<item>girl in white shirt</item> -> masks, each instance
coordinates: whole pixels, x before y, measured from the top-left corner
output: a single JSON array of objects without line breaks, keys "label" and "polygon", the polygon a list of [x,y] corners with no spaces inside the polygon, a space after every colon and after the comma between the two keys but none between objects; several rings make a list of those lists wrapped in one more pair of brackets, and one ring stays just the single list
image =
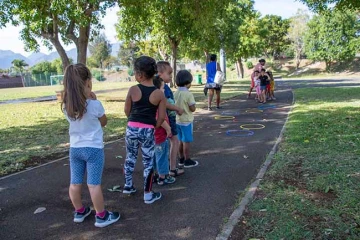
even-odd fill
[{"label": "girl in white shirt", "polygon": [[119,220],[121,215],[116,212],[110,212],[104,209],[104,201],[101,186],[101,181],[104,164],[103,133],[102,127],[106,126],[107,120],[104,109],[100,101],[96,100],[96,96],[92,91],[91,73],[85,65],[78,63],[79,64],[70,65],[65,69],[62,109],[69,123],[70,147],[70,154],[69,152],[71,177],[69,191],[70,198],[75,209],[74,218],[74,222],[78,223],[83,222],[85,218],[91,214],[91,208],[83,206],[81,198],[81,190],[85,172],[87,170],[87,183],[96,213],[95,222],[95,227],[105,227]]}]

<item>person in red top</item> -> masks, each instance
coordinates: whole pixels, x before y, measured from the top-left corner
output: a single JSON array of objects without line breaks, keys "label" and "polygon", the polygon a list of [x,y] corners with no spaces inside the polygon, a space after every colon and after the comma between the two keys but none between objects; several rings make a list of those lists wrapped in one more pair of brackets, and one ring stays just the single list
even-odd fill
[{"label": "person in red top", "polygon": [[[169,120],[167,116],[166,116],[164,121],[160,127],[155,129],[155,147],[154,164],[153,162],[154,169],[156,173],[154,179],[158,185],[165,185],[174,183],[176,179],[169,175],[169,142],[168,138],[171,138],[172,136],[171,128],[169,124]],[[165,83],[160,77],[156,76],[153,80],[154,86],[164,92],[164,87]]]}]

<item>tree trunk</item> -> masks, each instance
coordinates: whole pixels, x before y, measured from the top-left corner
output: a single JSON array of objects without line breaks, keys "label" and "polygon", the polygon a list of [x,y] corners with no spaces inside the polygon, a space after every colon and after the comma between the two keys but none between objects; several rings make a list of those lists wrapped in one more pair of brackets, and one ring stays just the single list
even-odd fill
[{"label": "tree trunk", "polygon": [[60,39],[54,38],[56,39],[52,38],[50,41],[57,51],[61,59],[63,68],[63,71],[64,73],[66,68],[69,64],[70,66],[70,62],[69,59],[65,50],[61,44],[59,40]]},{"label": "tree trunk", "polygon": [[80,63],[86,64],[87,52],[88,44],[89,40],[90,28],[90,23],[89,25],[82,27],[80,27],[79,34],[77,49],[77,62]]},{"label": "tree trunk", "polygon": [[331,61],[327,60],[325,60],[326,66],[326,70],[327,72],[331,72]]},{"label": "tree trunk", "polygon": [[237,61],[238,67],[240,71],[241,77],[242,78],[244,78],[244,69],[241,57],[239,57]]},{"label": "tree trunk", "polygon": [[170,87],[176,86],[175,79],[176,79],[177,69],[176,62],[177,58],[177,54],[178,42],[171,40],[170,40],[172,51],[172,60],[173,76],[173,81],[170,85]]},{"label": "tree trunk", "polygon": [[240,67],[238,63],[238,61],[235,62],[235,67],[237,75],[237,79],[240,80]]}]

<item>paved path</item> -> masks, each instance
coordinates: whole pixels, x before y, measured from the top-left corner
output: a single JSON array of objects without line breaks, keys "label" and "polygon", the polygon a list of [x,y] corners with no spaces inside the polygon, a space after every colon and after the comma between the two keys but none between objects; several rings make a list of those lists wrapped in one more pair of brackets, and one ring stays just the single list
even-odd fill
[{"label": "paved path", "polygon": [[[119,210],[121,214],[121,220],[112,226],[102,229],[95,228],[93,216],[80,225],[72,222],[72,207],[68,197],[69,168],[67,159],[0,180],[0,239],[197,239],[215,239],[223,223],[231,214],[236,204],[238,197],[245,189],[255,176],[273,145],[282,128],[292,101],[292,94],[291,90],[284,88],[277,91],[278,100],[262,106],[275,105],[276,109],[268,109],[261,112],[255,111],[259,105],[252,100],[246,100],[244,96],[229,100],[223,104],[224,109],[212,112],[202,111],[196,114],[194,137],[195,141],[192,145],[192,157],[200,162],[200,166],[186,170],[186,174],[178,178],[175,184],[168,186],[154,186],[154,191],[162,191],[163,199],[151,205],[144,204],[142,187],[142,163],[138,160],[134,177],[135,184],[138,188],[138,192],[131,196],[105,190],[115,185],[124,185],[122,170],[125,155],[124,142],[120,141],[106,145],[106,164],[103,177],[103,183],[107,208],[111,210]],[[253,130],[255,135],[247,137],[226,136],[226,130],[240,130],[241,124],[262,124],[266,128],[259,130]],[[213,116],[220,113],[235,115],[235,120],[215,120]],[[84,191],[85,204],[90,204],[89,191]],[[37,214],[33,212],[40,207],[46,207],[46,211]]]},{"label": "paved path", "polygon": [[[23,103],[38,102],[53,101],[57,100],[57,98],[54,94],[53,96],[48,96],[32,98],[23,98],[19,99],[9,100],[0,101],[0,105],[3,104],[12,104]],[[123,90],[128,90],[129,87],[124,87],[126,88],[118,88],[114,89],[100,90],[94,92],[97,94],[111,92]]]}]

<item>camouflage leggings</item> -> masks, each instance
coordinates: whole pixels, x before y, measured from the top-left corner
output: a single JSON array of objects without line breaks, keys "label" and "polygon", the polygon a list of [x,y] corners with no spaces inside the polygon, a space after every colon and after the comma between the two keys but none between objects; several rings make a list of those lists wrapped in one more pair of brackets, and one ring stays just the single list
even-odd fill
[{"label": "camouflage leggings", "polygon": [[139,146],[141,144],[142,157],[144,168],[143,176],[144,178],[144,189],[147,193],[152,190],[152,183],[154,151],[155,146],[154,133],[154,128],[140,128],[127,126],[125,139],[126,141],[126,157],[124,169],[125,175],[125,186],[133,186],[132,177],[135,165],[137,158]]}]

